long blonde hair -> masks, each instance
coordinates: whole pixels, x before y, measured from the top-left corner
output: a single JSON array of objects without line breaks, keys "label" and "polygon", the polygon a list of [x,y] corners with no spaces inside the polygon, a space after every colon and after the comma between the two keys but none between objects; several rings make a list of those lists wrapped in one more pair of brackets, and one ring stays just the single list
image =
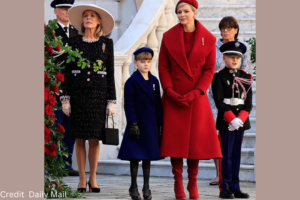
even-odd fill
[{"label": "long blonde hair", "polygon": [[[102,26],[102,20],[100,24],[98,27],[98,24],[94,35],[95,38],[100,38],[98,37],[104,36],[104,34]],[[85,28],[83,22],[82,23],[80,31],[79,29],[79,34],[81,35],[85,35]],[[100,15],[96,12],[92,10],[92,11],[96,13],[96,15],[98,18],[99,19],[101,20],[101,19]],[[87,10],[83,12],[82,17],[83,17],[85,13]]]}]

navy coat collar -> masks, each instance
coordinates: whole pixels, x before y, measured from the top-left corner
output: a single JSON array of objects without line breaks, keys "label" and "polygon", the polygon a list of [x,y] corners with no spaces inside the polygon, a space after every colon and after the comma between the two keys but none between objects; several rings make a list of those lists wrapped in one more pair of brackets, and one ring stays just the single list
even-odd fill
[{"label": "navy coat collar", "polygon": [[151,99],[155,102],[155,92],[154,88],[156,88],[155,85],[155,78],[150,72],[150,71],[148,72],[149,76],[149,85],[147,82],[139,71],[137,69],[131,76],[140,86]]}]

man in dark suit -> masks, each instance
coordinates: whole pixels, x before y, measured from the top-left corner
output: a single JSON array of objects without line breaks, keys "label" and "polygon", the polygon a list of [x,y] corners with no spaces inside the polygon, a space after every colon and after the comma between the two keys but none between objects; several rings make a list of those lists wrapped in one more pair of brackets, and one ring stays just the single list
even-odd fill
[{"label": "man in dark suit", "polygon": [[[50,6],[54,8],[54,12],[57,18],[58,22],[58,26],[59,28],[55,30],[55,34],[57,38],[61,35],[63,44],[64,45],[69,42],[68,41],[70,37],[77,36],[78,32],[73,26],[69,24],[68,10],[73,6],[74,0],[53,0]],[[56,123],[59,123],[63,125],[65,129],[65,137],[63,141],[66,145],[68,149],[68,154],[69,154],[68,158],[64,157],[64,161],[69,163],[71,165],[66,165],[66,167],[69,171],[69,176],[79,176],[79,175],[78,171],[75,171],[72,166],[72,156],[74,148],[75,140],[70,140],[69,136],[70,124],[70,118],[63,113],[62,110],[57,110],[55,112],[57,120]],[[58,59],[60,60],[64,60],[65,58],[64,56],[60,56]],[[58,106],[61,106],[61,102],[57,98]]]},{"label": "man in dark suit", "polygon": [[62,41],[64,45],[67,43],[69,38],[78,35],[78,31],[71,25],[69,23],[68,11],[72,6],[74,2],[74,0],[53,0],[50,6],[54,8],[54,12],[57,18],[58,22],[58,27],[59,27],[56,31],[55,29],[55,34],[57,37],[60,36],[62,37]]}]

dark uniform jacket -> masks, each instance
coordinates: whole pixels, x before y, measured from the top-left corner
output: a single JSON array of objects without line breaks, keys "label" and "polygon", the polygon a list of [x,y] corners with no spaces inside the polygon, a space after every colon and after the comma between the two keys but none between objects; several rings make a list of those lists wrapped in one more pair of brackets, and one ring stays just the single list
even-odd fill
[{"label": "dark uniform jacket", "polygon": [[[244,99],[244,105],[238,105],[234,106],[223,103],[225,97],[228,99],[232,98],[232,86],[234,81],[234,77],[238,77],[246,79],[252,79],[252,75],[247,73],[243,70],[239,69],[234,73],[231,73],[229,68],[225,67],[224,68],[216,72],[213,79],[212,84],[212,88],[213,96],[218,112],[216,126],[218,130],[228,131],[229,124],[234,118],[239,117],[244,121],[244,125],[237,130],[242,131],[247,130],[251,128],[249,118],[249,114],[252,109],[252,88],[249,89],[250,85],[243,84],[247,92],[248,90],[247,96],[245,101]],[[242,98],[243,89],[239,84],[239,93],[235,86],[234,93],[234,98]]]}]

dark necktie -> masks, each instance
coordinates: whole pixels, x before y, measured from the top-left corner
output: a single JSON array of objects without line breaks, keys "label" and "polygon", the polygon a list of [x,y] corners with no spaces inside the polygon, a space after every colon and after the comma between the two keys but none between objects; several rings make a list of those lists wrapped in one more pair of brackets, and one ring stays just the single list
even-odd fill
[{"label": "dark necktie", "polygon": [[68,33],[68,27],[64,27],[65,34],[66,33]]}]

